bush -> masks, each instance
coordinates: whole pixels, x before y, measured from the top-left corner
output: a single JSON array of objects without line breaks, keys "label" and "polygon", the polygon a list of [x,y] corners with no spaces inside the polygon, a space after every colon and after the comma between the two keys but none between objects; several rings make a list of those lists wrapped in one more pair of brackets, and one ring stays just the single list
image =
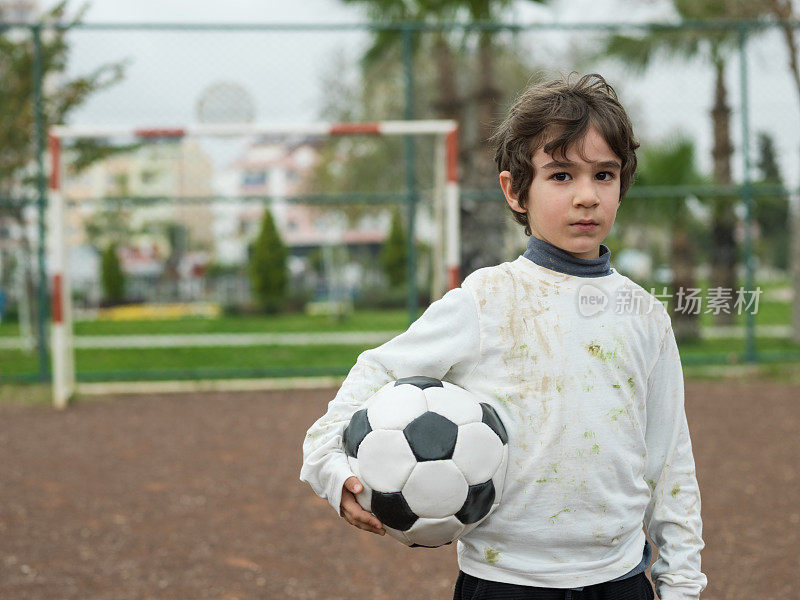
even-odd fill
[{"label": "bush", "polygon": [[107,303],[112,305],[123,301],[125,294],[125,277],[118,258],[116,250],[116,245],[112,243],[106,249],[103,253],[101,263],[101,278],[104,296]]},{"label": "bush", "polygon": [[264,313],[276,313],[282,308],[286,301],[289,279],[289,274],[287,262],[288,252],[280,237],[269,209],[265,208],[260,232],[251,249],[249,265],[249,272],[254,294],[259,307]]},{"label": "bush", "polygon": [[380,254],[380,260],[390,285],[393,289],[401,286],[406,282],[407,266],[407,243],[401,217],[399,210],[395,210],[393,214],[390,231],[389,235],[385,241]]},{"label": "bush", "polygon": [[313,299],[314,291],[306,288],[292,288],[288,293],[284,309],[284,312],[291,313],[300,313],[304,312],[306,305]]},{"label": "bush", "polygon": [[[403,288],[372,287],[362,289],[354,302],[355,309],[405,309],[407,306],[407,291]],[[430,304],[430,290],[418,290],[418,307],[423,308]]]}]

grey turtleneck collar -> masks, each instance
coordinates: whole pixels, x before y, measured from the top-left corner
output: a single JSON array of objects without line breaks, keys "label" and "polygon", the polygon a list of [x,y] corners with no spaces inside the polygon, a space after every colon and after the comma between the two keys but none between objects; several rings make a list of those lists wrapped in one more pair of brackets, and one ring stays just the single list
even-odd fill
[{"label": "grey turtleneck collar", "polygon": [[610,249],[606,246],[600,243],[599,252],[599,257],[595,259],[583,259],[577,258],[565,251],[545,241],[539,239],[531,235],[528,241],[526,250],[523,256],[538,265],[558,272],[581,277],[599,277],[609,275],[613,272],[610,266]]}]

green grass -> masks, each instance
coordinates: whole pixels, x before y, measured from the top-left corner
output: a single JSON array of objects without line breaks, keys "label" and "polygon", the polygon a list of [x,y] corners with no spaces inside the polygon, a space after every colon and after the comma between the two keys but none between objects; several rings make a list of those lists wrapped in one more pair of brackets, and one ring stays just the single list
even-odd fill
[{"label": "green grass", "polygon": [[354,364],[358,355],[371,346],[335,345],[319,346],[272,346],[169,348],[103,350],[85,349],[76,351],[76,364],[78,371],[151,370],[193,369],[198,370],[228,370],[265,368],[290,369],[330,367],[337,368]]},{"label": "green grass", "polygon": [[[121,349],[76,349],[76,368],[79,379],[100,379],[104,374],[114,379],[167,378],[171,375],[180,378],[189,376],[199,378],[250,376],[293,375],[330,373],[335,374],[346,373],[355,362],[359,354],[372,346],[354,345],[326,345],[322,346],[272,346]],[[0,355],[0,376],[5,379],[13,379],[38,372],[38,365],[35,354],[28,354],[14,350],[1,350]]]},{"label": "green grass", "polygon": [[[347,372],[365,346],[351,345],[275,346],[119,349],[78,349],[76,359],[79,379],[203,378],[317,374],[342,374]],[[285,333],[383,331],[400,333],[408,327],[407,312],[403,310],[362,310],[341,321],[322,316],[297,314],[266,316],[228,316],[215,319],[195,318],[155,321],[116,321],[77,322],[75,335],[198,334],[229,333]],[[694,365],[735,363],[744,351],[745,339],[706,339],[697,343],[681,345],[681,355],[686,366]],[[25,379],[34,380],[39,369],[35,352],[29,354],[15,350],[0,350],[0,381]],[[783,357],[800,358],[800,347],[783,338],[757,338],[757,348],[767,360],[777,360]],[[790,323],[790,304],[783,302],[764,300],[762,295],[756,324],[786,324]],[[0,336],[17,336],[19,327],[13,323],[2,323],[0,327]],[[712,325],[712,315],[704,313],[700,316],[701,325]],[[737,314],[736,323],[743,325],[746,316]]]},{"label": "green grass", "polygon": [[6,380],[16,378],[20,376],[27,375],[37,374],[39,370],[37,356],[35,352],[29,354],[19,350],[0,350],[0,380]]},{"label": "green grass", "polygon": [[[203,318],[191,318],[166,320],[120,321],[79,321],[75,323],[74,335],[120,335],[167,334],[242,333],[348,332],[361,331],[404,331],[408,326],[408,313],[404,310],[366,310],[357,312],[341,322],[326,316],[311,316],[300,314],[295,314],[268,316],[226,316],[215,319]],[[1,323],[0,328],[0,336],[16,336],[20,334],[17,323]]]},{"label": "green grass", "polygon": [[[79,321],[75,323],[74,335],[198,334],[211,333],[289,333],[312,332],[402,331],[408,327],[408,315],[405,309],[390,310],[358,310],[341,322],[326,316],[311,316],[299,313],[265,316],[244,315],[240,316],[224,316],[216,319],[204,318],[190,318],[166,320],[122,321]],[[766,299],[773,290],[790,286],[789,279],[756,283],[762,289],[755,321],[756,325],[788,325],[791,321],[791,306],[789,302]],[[703,290],[703,296],[699,318],[701,327],[714,325],[714,315],[706,312],[708,281],[699,279],[695,285]],[[14,337],[20,335],[17,323],[0,323],[0,336]],[[734,314],[734,323],[743,327],[746,322],[746,314]],[[660,293],[663,286],[644,283],[645,289]]]},{"label": "green grass", "polygon": [[[762,292],[758,300],[758,307],[754,316],[756,325],[789,325],[791,321],[791,306],[790,302],[770,299],[775,291],[791,287],[791,281],[786,278],[772,281],[755,282],[754,288],[760,288]],[[708,311],[708,293],[709,283],[707,279],[696,279],[695,287],[702,290],[700,294],[702,298],[698,319],[701,327],[715,325],[716,316]],[[640,284],[648,291],[657,295],[662,294],[665,285],[644,282]],[[746,319],[746,313],[739,314],[739,307],[734,307],[732,311],[734,315],[734,324],[744,326]],[[731,297],[737,298],[736,290],[745,287],[744,282],[739,282],[733,292]],[[748,292],[743,298],[745,305],[751,300],[751,296]],[[678,299],[670,295],[668,303],[671,307],[673,301]],[[747,310],[752,312],[752,307]],[[744,311],[744,305],[740,310]]]},{"label": "green grass", "polygon": [[[95,350],[78,350],[76,357],[80,381],[149,380],[325,375],[346,375],[366,346],[337,345],[333,346],[269,346],[247,347]],[[758,349],[769,362],[753,365],[736,363],[735,355],[744,351],[743,340],[710,340],[680,346],[685,378],[718,380],[733,377],[759,378],[800,385],[800,346],[783,339],[758,339]],[[34,355],[5,350],[0,352],[1,378],[6,381],[0,385],[0,404],[17,404],[51,406],[51,389],[49,384],[23,384],[9,383],[27,374],[27,381],[33,381],[38,368]]]},{"label": "green grass", "polygon": [[[742,362],[742,357],[745,351],[745,340],[737,338],[721,338],[704,340],[692,343],[682,343],[679,348],[683,365],[708,364],[737,364]],[[763,337],[756,339],[756,350],[761,361],[768,362],[783,360],[789,360],[800,361],[800,344],[795,344],[785,338],[771,338]]]},{"label": "green grass", "polygon": [[[791,322],[791,304],[786,302],[763,300],[763,295],[759,302],[758,311],[754,316],[756,326],[763,325],[789,325]],[[700,323],[701,327],[711,326],[715,324],[714,320],[715,318],[713,314],[703,312],[700,316]],[[734,324],[744,326],[747,318],[746,314],[734,314]],[[703,310],[706,310],[705,299],[703,305]]]},{"label": "green grass", "polygon": [[[323,345],[319,346],[266,346],[124,349],[77,349],[76,364],[80,379],[91,380],[106,378],[121,379],[205,378],[318,374],[346,374],[361,352],[371,347],[362,345]],[[709,363],[723,364],[738,362],[737,354],[744,353],[744,339],[712,339],[690,344],[682,344],[680,350],[685,365]],[[37,372],[36,355],[14,350],[1,350],[0,354],[1,376],[7,380]],[[800,346],[781,338],[762,338],[757,341],[758,351],[774,360],[782,354],[800,359]]]}]

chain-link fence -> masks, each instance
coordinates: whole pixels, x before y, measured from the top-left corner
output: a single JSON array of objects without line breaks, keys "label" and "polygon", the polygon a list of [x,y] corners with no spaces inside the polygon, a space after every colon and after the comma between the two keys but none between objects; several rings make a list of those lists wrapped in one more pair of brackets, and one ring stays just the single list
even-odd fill
[{"label": "chain-link fence", "polygon": [[[800,98],[790,69],[784,29],[780,24],[731,22],[633,25],[370,25],[134,26],[130,25],[8,26],[2,32],[3,111],[20,116],[18,127],[2,126],[4,158],[0,167],[0,352],[3,380],[47,379],[46,132],[57,121],[89,127],[176,128],[198,123],[249,122],[269,123],[356,122],[407,119],[456,119],[460,127],[462,277],[479,267],[513,259],[525,249],[525,237],[504,204],[487,139],[515,97],[532,80],[572,71],[601,73],[614,86],[630,114],[641,145],[638,178],[624,200],[608,240],[614,266],[669,304],[686,362],[793,359],[800,356],[800,346],[792,342],[791,210],[800,186]],[[65,147],[63,190],[68,201],[69,270],[72,278],[78,380],[346,373],[360,351],[400,332],[435,295],[440,235],[435,223],[437,147],[421,136],[392,139],[240,136],[223,140],[179,139],[168,135]],[[270,315],[254,290],[253,251],[264,225],[265,206],[286,249],[289,282]]]}]

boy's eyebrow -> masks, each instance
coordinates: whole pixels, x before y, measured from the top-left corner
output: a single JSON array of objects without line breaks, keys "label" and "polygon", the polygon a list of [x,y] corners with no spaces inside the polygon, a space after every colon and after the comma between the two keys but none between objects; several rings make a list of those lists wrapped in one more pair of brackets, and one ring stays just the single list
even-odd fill
[{"label": "boy's eyebrow", "polygon": [[[576,166],[576,163],[569,161],[564,161],[554,160],[538,168],[545,169],[571,168]],[[613,161],[603,161],[591,163],[593,167],[599,168],[616,169],[621,170],[621,164],[617,161],[611,160]]]}]

